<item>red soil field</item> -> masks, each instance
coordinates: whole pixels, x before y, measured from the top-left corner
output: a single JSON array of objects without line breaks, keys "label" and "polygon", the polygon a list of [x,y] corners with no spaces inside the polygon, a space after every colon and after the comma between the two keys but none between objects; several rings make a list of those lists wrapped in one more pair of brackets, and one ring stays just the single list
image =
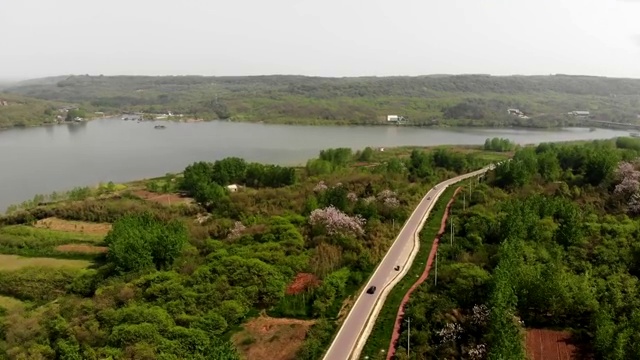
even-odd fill
[{"label": "red soil field", "polygon": [[578,360],[576,346],[571,343],[571,335],[569,332],[538,329],[528,329],[526,335],[526,339],[527,355],[530,360]]}]

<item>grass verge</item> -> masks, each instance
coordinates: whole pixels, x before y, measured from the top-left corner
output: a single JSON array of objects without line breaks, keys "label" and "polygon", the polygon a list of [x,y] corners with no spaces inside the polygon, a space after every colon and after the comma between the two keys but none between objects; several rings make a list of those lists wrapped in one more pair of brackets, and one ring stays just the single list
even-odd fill
[{"label": "grass verge", "polygon": [[456,188],[464,184],[465,181],[449,186],[438,200],[431,212],[420,234],[420,247],[417,255],[410,269],[405,276],[392,290],[388,296],[362,352],[360,358],[376,359],[382,353],[386,354],[393,330],[398,310],[402,300],[407,292],[423,272],[427,260],[434,240],[440,230],[441,223],[447,204],[452,197]]}]

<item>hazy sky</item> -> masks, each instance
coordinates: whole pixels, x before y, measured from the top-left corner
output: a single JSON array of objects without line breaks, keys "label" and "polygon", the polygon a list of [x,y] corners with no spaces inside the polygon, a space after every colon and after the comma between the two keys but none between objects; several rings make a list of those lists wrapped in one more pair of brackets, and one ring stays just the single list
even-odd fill
[{"label": "hazy sky", "polygon": [[225,75],[296,74],[325,76],[412,75],[441,73],[542,74],[560,73],[634,77],[640,78],[640,0],[268,0],[2,0],[0,9],[0,78],[19,78],[66,74]]}]

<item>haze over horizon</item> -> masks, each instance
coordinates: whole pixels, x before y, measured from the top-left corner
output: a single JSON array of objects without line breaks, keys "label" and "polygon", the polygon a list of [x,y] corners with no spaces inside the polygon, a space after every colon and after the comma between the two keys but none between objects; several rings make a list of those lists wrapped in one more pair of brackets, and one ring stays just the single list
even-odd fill
[{"label": "haze over horizon", "polygon": [[640,11],[640,1],[634,0],[498,0],[452,0],[433,2],[414,0],[353,0],[349,2],[296,0],[213,2],[194,0],[180,2],[140,0],[133,2],[114,0],[101,7],[79,0],[25,0],[4,4],[0,17],[0,33],[14,35],[4,37],[0,49],[0,80],[16,80],[69,74],[116,75],[204,75],[227,76],[282,74],[337,77],[448,74],[535,75],[564,74],[640,78],[640,23],[636,20]]}]

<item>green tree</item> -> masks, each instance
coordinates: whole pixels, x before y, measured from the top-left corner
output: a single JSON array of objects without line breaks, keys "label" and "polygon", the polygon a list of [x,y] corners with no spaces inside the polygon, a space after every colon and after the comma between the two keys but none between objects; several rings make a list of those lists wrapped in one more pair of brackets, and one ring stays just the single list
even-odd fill
[{"label": "green tree", "polygon": [[365,162],[369,162],[373,159],[374,151],[371,147],[366,147],[366,148],[362,150],[359,154],[358,159],[358,161]]},{"label": "green tree", "polygon": [[197,162],[193,164],[188,166],[183,173],[183,178],[181,184],[181,188],[186,191],[193,195],[200,187],[212,182],[214,171],[213,164],[206,162]]},{"label": "green tree", "polygon": [[213,166],[213,175],[212,180],[217,183],[224,186],[235,183],[243,183],[245,178],[247,167],[246,161],[240,158],[234,157],[229,157],[215,162]]},{"label": "green tree", "polygon": [[562,169],[561,169],[559,161],[555,153],[550,151],[546,151],[537,156],[538,170],[539,174],[543,177],[543,179],[549,182],[558,180],[560,177]]},{"label": "green tree", "polygon": [[112,229],[105,239],[105,243],[109,246],[108,259],[114,263],[118,271],[123,272],[136,271],[151,267],[162,269],[169,267],[181,252],[188,239],[187,231],[183,223],[175,221],[163,222],[150,213],[145,213],[134,215],[127,215],[115,222]]}]

